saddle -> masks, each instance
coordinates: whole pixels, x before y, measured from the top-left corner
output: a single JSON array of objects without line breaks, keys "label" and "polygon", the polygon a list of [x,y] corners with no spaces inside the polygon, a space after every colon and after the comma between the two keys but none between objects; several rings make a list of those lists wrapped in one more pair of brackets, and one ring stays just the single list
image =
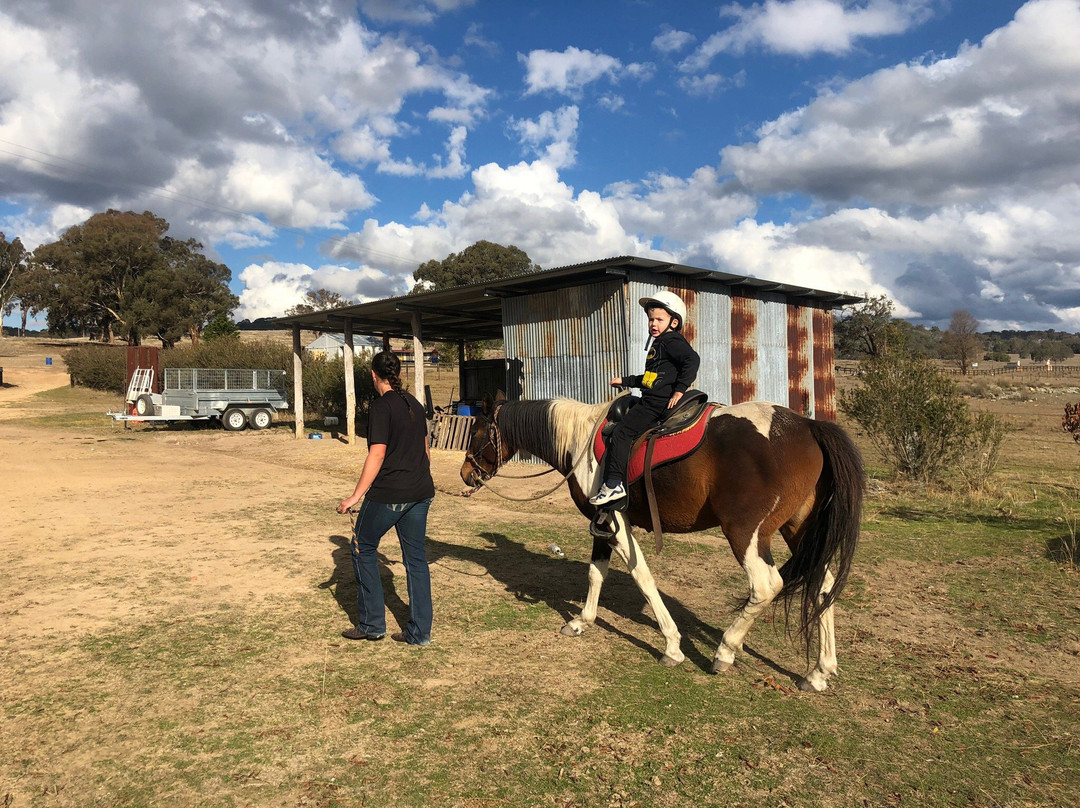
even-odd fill
[{"label": "saddle", "polygon": [[[662,551],[663,538],[652,480],[652,470],[685,458],[698,449],[703,441],[709,418],[718,404],[708,402],[707,394],[698,390],[688,390],[673,409],[666,413],[656,425],[645,432],[632,446],[626,477],[627,487],[644,477],[647,498],[658,552]],[[593,451],[597,462],[602,460],[607,448],[607,441],[619,420],[629,410],[629,396],[621,396],[614,401],[594,439]],[[623,498],[616,507],[626,508],[627,500]]]},{"label": "saddle", "polygon": [[[718,405],[709,403],[706,393],[696,390],[688,390],[676,407],[666,413],[664,417],[642,435],[632,447],[626,481],[627,486],[640,479],[647,466],[654,468],[679,460],[693,453],[701,444],[710,412]],[[594,455],[597,461],[601,461],[606,453],[608,439],[619,421],[630,408],[629,396],[621,396],[614,401],[594,440]],[[645,458],[650,442],[654,448],[652,462],[647,464]]]}]

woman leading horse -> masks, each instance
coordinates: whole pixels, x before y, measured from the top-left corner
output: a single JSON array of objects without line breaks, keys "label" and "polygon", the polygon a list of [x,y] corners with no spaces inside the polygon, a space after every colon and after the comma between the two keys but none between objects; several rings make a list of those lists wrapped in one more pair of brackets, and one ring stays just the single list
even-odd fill
[{"label": "woman leading horse", "polygon": [[[684,533],[720,527],[749,581],[749,594],[715,652],[712,667],[714,674],[730,669],[755,618],[773,601],[795,605],[808,656],[817,637],[818,663],[799,684],[803,690],[823,691],[837,667],[832,606],[847,582],[858,537],[865,477],[859,452],[840,426],[811,419],[769,402],[750,402],[713,410],[700,448],[688,457],[652,471],[660,524],[665,532]],[[461,477],[470,486],[490,478],[519,449],[534,455],[567,476],[571,495],[581,513],[591,519],[597,511],[587,500],[600,486],[600,468],[591,448],[597,428],[610,404],[587,405],[570,399],[498,403],[488,401],[475,421]],[[667,643],[661,663],[672,667],[683,661],[679,634],[629,526],[653,527],[641,481],[630,487],[627,510],[613,512],[614,546],[652,609]],[[600,590],[608,570],[612,548],[607,539],[595,538],[589,573],[589,591],[581,614],[562,627],[563,634],[579,635],[595,621]],[[779,570],[774,563],[770,541],[778,530],[792,554]]]}]

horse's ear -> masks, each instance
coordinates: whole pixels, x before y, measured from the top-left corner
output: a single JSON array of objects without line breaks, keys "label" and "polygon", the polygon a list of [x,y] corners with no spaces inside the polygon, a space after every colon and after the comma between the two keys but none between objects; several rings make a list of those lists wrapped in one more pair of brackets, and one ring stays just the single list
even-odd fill
[{"label": "horse's ear", "polygon": [[482,402],[482,412],[485,417],[490,417],[494,408],[495,403],[490,394],[485,393]]},{"label": "horse's ear", "polygon": [[506,401],[507,399],[504,392],[498,389],[495,398],[495,403],[501,403]]}]

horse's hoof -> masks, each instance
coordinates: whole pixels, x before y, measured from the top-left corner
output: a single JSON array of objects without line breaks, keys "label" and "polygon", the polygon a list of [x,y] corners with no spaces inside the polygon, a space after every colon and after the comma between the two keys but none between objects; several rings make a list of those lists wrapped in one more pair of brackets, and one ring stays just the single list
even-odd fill
[{"label": "horse's hoof", "polygon": [[683,661],[684,657],[677,659],[665,653],[660,659],[660,663],[662,666],[670,668],[678,666]]},{"label": "horse's hoof", "polygon": [[798,684],[799,690],[803,692],[816,693],[822,692],[827,689],[827,682],[823,681],[820,682],[814,681],[807,677],[800,680]]},{"label": "horse's hoof", "polygon": [[583,629],[570,623],[566,623],[560,630],[560,635],[574,637],[579,636],[583,633]]},{"label": "horse's hoof", "polygon": [[733,663],[717,659],[714,659],[711,670],[712,674],[718,674],[726,672],[732,667]]}]

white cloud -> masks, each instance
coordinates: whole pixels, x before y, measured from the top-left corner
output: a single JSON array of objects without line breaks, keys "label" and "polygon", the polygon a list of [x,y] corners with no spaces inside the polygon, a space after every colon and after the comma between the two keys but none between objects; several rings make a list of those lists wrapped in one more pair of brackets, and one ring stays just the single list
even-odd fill
[{"label": "white cloud", "polygon": [[489,163],[472,171],[473,191],[437,210],[423,209],[417,217],[421,224],[410,226],[395,222],[382,225],[369,219],[361,232],[351,234],[331,248],[335,257],[364,259],[380,267],[400,262],[379,262],[380,253],[398,257],[411,256],[416,260],[409,272],[425,260],[444,257],[482,239],[523,248],[536,263],[549,267],[593,259],[600,255],[636,254],[657,255],[647,242],[626,233],[613,200],[588,190],[577,195],[559,179],[556,167],[544,160],[504,167]]},{"label": "white cloud", "polygon": [[873,199],[880,205],[986,204],[992,196],[1009,196],[1080,181],[1080,115],[1080,47],[1080,6],[1072,0],[1039,0],[1020,9],[1014,21],[954,57],[924,64],[901,65],[883,70],[818,97],[807,106],[761,126],[757,142],[723,149],[723,166],[748,187],[762,193],[798,192],[836,201]]},{"label": "white cloud", "polygon": [[585,86],[603,78],[616,79],[623,66],[619,60],[603,53],[579,49],[571,46],[562,52],[535,50],[526,55],[519,54],[519,60],[524,64],[526,71],[526,94],[533,94],[549,90],[572,96],[578,95]]},{"label": "white cloud", "polygon": [[363,302],[404,293],[400,278],[370,267],[356,269],[335,265],[324,265],[314,269],[306,264],[267,262],[262,264],[252,264],[244,268],[239,276],[245,287],[240,296],[240,303],[234,315],[237,320],[279,316],[303,300],[307,292],[323,289],[338,293],[346,299]]},{"label": "white cloud", "polygon": [[659,52],[666,54],[672,54],[681,50],[687,47],[695,41],[696,37],[691,33],[667,27],[658,35],[652,41],[652,47]]},{"label": "white cloud", "polygon": [[[256,215],[288,227],[333,227],[374,200],[350,167],[371,164],[402,174],[425,172],[424,155],[393,154],[394,144],[425,126],[441,135],[449,125],[451,149],[430,170],[441,176],[461,176],[466,172],[459,126],[470,126],[482,116],[491,92],[443,64],[431,49],[364,29],[346,3],[324,2],[234,7],[227,11],[193,0],[152,7],[134,0],[117,0],[103,16],[89,3],[54,4],[47,15],[6,8],[0,12],[0,136],[11,145],[0,156],[6,179],[5,196],[44,206],[74,196],[93,209],[130,206],[163,188],[172,190],[152,208],[175,224],[203,219],[206,209],[222,208],[233,245],[266,238]],[[443,13],[463,5],[453,0],[408,5],[409,13]],[[406,99],[418,107],[419,114],[399,119]]]},{"label": "white cloud", "polygon": [[768,0],[749,7],[732,4],[723,9],[725,15],[735,18],[736,22],[726,29],[711,36],[682,65],[687,72],[704,70],[716,55],[725,52],[740,54],[749,49],[759,47],[779,53],[807,56],[819,52],[842,54],[851,50],[859,39],[899,34],[928,19],[933,5],[927,0],[860,0],[853,2],[838,0]]},{"label": "white cloud", "polygon": [[576,143],[579,118],[578,106],[565,106],[554,112],[546,111],[535,120],[510,120],[509,127],[518,137],[523,146],[538,155],[555,168],[563,168],[573,165],[576,159]]},{"label": "white cloud", "polygon": [[430,178],[449,178],[454,179],[462,177],[466,174],[469,168],[465,159],[465,144],[468,130],[463,126],[456,126],[451,132],[447,142],[446,153],[446,159],[438,163],[426,173]]}]

